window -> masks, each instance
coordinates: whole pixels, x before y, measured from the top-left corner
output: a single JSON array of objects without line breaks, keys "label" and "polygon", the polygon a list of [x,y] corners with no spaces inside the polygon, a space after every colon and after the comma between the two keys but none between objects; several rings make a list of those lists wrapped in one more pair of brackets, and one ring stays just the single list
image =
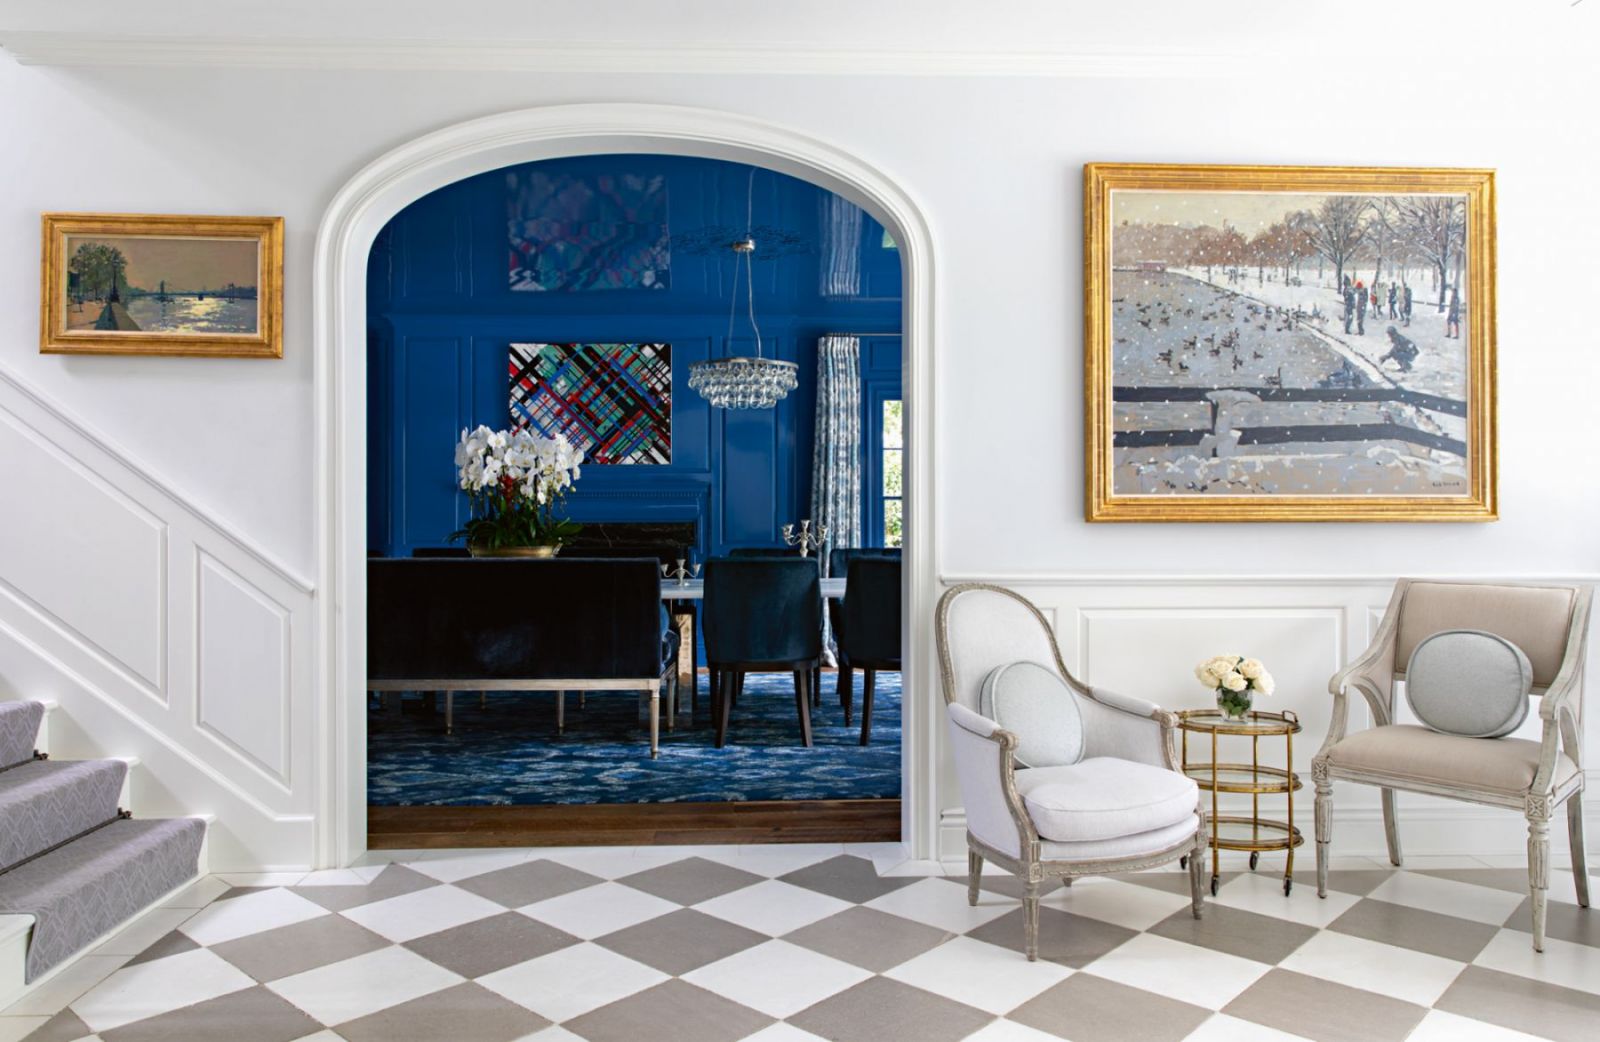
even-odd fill
[{"label": "window", "polygon": [[903,404],[901,399],[884,399],[881,403],[880,425],[881,465],[882,485],[881,489],[882,545],[886,547],[901,547],[903,543],[903,443],[902,422]]}]

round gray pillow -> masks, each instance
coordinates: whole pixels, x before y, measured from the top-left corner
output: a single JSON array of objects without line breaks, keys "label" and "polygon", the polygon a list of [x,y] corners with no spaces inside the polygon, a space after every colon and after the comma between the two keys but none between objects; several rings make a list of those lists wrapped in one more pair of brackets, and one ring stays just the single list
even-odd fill
[{"label": "round gray pillow", "polygon": [[1019,662],[997,667],[985,678],[980,697],[980,713],[1017,735],[1019,743],[1013,756],[1021,767],[1045,767],[1075,764],[1082,758],[1084,747],[1083,725],[1075,694],[1057,672],[1032,662]]},{"label": "round gray pillow", "polygon": [[1444,733],[1468,737],[1497,738],[1516,730],[1527,715],[1533,674],[1528,657],[1517,645],[1494,634],[1472,630],[1448,630],[1429,635],[1416,646],[1406,667],[1405,698],[1417,718],[1429,728]]}]

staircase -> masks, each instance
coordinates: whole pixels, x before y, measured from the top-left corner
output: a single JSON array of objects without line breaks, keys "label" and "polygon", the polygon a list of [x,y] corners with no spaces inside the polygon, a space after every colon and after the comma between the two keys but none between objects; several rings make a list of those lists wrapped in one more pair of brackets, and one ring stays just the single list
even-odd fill
[{"label": "staircase", "polygon": [[204,818],[135,820],[130,811],[129,777],[136,760],[56,761],[37,751],[48,707],[42,702],[0,701],[0,1008],[4,1008],[35,983],[198,875],[207,825]]}]

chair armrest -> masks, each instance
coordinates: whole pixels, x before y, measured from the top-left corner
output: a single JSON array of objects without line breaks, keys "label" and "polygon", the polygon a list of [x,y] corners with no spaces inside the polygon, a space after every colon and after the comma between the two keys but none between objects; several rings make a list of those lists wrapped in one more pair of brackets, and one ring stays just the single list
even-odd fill
[{"label": "chair armrest", "polygon": [[1178,770],[1179,766],[1176,749],[1177,716],[1149,701],[1091,686],[1086,696],[1079,701],[1086,734],[1085,755],[1114,757]]},{"label": "chair armrest", "polygon": [[1359,657],[1335,673],[1329,680],[1329,691],[1335,700],[1324,742],[1313,758],[1314,762],[1325,758],[1336,744],[1346,736],[1348,725],[1348,704],[1347,687],[1355,686],[1367,701],[1377,725],[1392,723],[1394,658],[1400,618],[1407,582],[1403,579],[1395,588],[1381,624],[1370,645]]},{"label": "chair armrest", "polygon": [[1000,728],[997,723],[976,713],[957,703],[951,703],[947,710],[950,738],[970,836],[995,850],[1020,860],[1032,861],[1037,857],[1038,836],[1014,783],[1013,754],[1017,744],[1017,736]]}]

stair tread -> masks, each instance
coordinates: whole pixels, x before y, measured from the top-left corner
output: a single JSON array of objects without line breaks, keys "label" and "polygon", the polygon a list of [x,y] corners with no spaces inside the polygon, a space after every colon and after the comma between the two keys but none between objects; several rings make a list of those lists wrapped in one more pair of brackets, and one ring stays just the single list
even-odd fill
[{"label": "stair tread", "polygon": [[0,768],[27,761],[32,756],[46,707],[39,701],[0,701]]},{"label": "stair tread", "polygon": [[0,871],[113,819],[118,812],[118,801],[128,769],[123,761],[65,761],[35,760],[0,772],[0,849]]},{"label": "stair tread", "polygon": [[36,922],[28,954],[27,979],[31,981],[197,874],[199,849],[207,826],[200,818],[119,820],[0,875],[0,912],[34,915]]}]

